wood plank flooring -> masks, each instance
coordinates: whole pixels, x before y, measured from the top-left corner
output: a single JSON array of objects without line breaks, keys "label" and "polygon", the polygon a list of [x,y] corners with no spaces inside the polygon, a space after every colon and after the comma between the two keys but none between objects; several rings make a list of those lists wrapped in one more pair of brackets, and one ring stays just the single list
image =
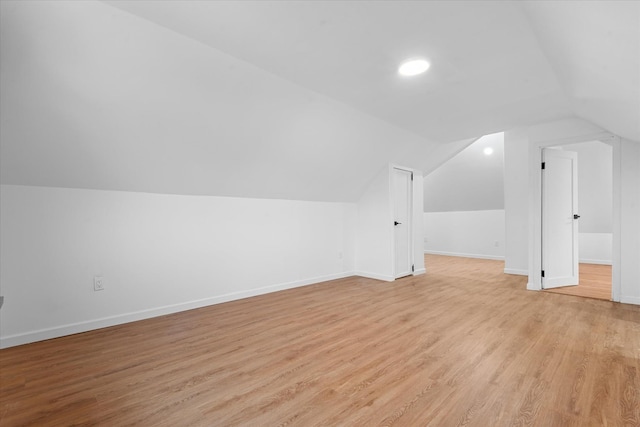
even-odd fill
[{"label": "wood plank flooring", "polygon": [[547,292],[606,300],[611,300],[612,290],[612,269],[611,265],[580,264],[579,269],[579,284],[576,286],[570,286],[544,290]]},{"label": "wood plank flooring", "polygon": [[390,283],[361,278],[342,279],[0,351],[0,426],[64,426],[69,425],[138,426],[375,426],[640,426],[640,307],[525,290],[526,278],[502,274],[503,262],[495,261],[427,256],[427,274]]}]

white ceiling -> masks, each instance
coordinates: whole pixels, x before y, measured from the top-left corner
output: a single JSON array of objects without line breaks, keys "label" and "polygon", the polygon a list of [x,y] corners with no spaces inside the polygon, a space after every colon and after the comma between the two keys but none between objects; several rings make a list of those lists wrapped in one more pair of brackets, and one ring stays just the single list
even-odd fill
[{"label": "white ceiling", "polygon": [[[608,130],[639,141],[640,83],[640,2],[592,1],[517,2],[499,1],[311,1],[289,2],[259,1],[112,1],[107,3],[164,26],[304,86],[425,137],[440,141],[451,141],[574,115],[597,120]],[[419,78],[402,80],[397,77],[396,68],[402,60],[416,55],[428,57],[433,64],[429,74]]]},{"label": "white ceiling", "polygon": [[567,96],[574,114],[620,136],[640,142],[640,1],[572,1],[546,2],[523,2],[536,37]]},{"label": "white ceiling", "polygon": [[[89,1],[1,1],[0,116],[1,179],[4,183],[114,189],[186,194],[203,194],[346,201],[356,199],[370,178],[389,161],[421,168],[431,154],[446,158],[447,144],[459,151],[458,140],[567,117],[582,117],[613,133],[640,142],[640,2],[376,1]],[[417,55],[426,56],[433,64],[427,75],[401,80],[395,72],[399,61]]]},{"label": "white ceiling", "polygon": [[1,2],[0,38],[0,174],[2,183],[165,193],[331,201],[355,201],[371,179],[390,162],[417,167],[437,144],[317,93],[301,87],[250,64],[107,5],[93,1]]},{"label": "white ceiling", "polygon": [[[445,212],[504,209],[504,133],[485,135],[467,147],[439,168],[427,175],[424,180],[424,212]],[[493,152],[489,156],[484,153],[485,148],[492,148]]]},{"label": "white ceiling", "polygon": [[[185,2],[181,1],[114,1],[108,3],[249,62],[295,83],[343,102],[365,112],[425,137],[440,141],[454,141],[516,126],[571,115],[570,105],[549,63],[540,49],[520,6],[509,2],[323,1],[308,2],[220,1]],[[428,75],[410,79],[397,78],[397,66],[402,60],[416,55],[425,56],[433,63]]]}]

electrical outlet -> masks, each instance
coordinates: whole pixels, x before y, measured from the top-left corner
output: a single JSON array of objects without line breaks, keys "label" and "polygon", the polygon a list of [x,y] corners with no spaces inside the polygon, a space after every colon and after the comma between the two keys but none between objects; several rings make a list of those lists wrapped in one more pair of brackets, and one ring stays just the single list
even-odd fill
[{"label": "electrical outlet", "polygon": [[495,241],[494,243],[494,247],[499,247],[499,241]]},{"label": "electrical outlet", "polygon": [[94,291],[99,291],[104,290],[104,278],[101,276],[94,276]]}]

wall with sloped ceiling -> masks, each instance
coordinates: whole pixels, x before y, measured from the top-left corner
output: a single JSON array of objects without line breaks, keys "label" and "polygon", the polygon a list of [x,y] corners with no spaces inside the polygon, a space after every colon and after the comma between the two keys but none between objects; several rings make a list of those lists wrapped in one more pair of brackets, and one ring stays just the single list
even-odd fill
[{"label": "wall with sloped ceiling", "polygon": [[427,155],[438,144],[270,73],[254,65],[151,22],[101,2],[0,2],[2,26],[0,90],[2,94],[0,180],[5,184],[182,194],[345,202],[356,202],[373,176],[390,162],[416,167],[416,149]]},{"label": "wall with sloped ceiling", "polygon": [[[503,134],[499,133],[482,137],[467,147],[450,160],[429,174],[424,179],[424,253],[496,259],[504,259],[505,228],[504,223]],[[491,154],[485,154],[485,149],[491,149]]]},{"label": "wall with sloped ceiling", "polygon": [[[504,209],[503,170],[504,158],[503,133],[487,135],[474,142],[424,178],[424,212],[430,212],[472,211]],[[489,148],[492,152],[488,155],[483,152]]]},{"label": "wall with sloped ceiling", "polygon": [[[425,178],[425,212],[424,216],[425,238],[425,252],[438,254],[503,259],[505,254],[504,167],[504,146],[502,134],[495,134],[478,140]],[[579,210],[581,217],[579,224],[580,262],[589,263],[612,264],[612,146],[595,140],[576,144],[563,145],[556,148],[576,152],[578,156]],[[516,162],[515,169],[510,175],[512,180],[517,173],[521,179],[526,178]],[[494,151],[491,156],[483,155],[483,149],[490,146]],[[510,155],[514,149],[511,145],[508,147]],[[509,164],[508,168],[513,169],[514,164]],[[510,193],[512,197],[521,197]]]},{"label": "wall with sloped ceiling", "polygon": [[[426,155],[436,144],[166,29],[99,2],[2,2],[1,68],[1,225],[0,294],[6,298],[0,314],[0,346],[10,346],[349,275],[355,271],[356,204],[374,176],[392,160],[412,167],[416,150]],[[106,289],[93,291],[93,276],[103,276]]]}]

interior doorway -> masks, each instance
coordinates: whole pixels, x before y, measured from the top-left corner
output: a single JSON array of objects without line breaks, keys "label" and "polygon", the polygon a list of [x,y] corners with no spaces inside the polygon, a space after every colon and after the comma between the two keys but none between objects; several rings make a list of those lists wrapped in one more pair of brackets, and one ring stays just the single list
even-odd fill
[{"label": "interior doorway", "polygon": [[504,133],[497,133],[480,137],[442,165],[424,176],[423,225],[424,234],[423,251],[427,254],[469,258],[504,260],[506,231],[505,226],[504,159]]},{"label": "interior doorway", "polygon": [[595,140],[586,142],[543,148],[541,176],[542,204],[541,285],[544,290],[555,293],[608,300],[612,300],[613,180],[613,144]]},{"label": "interior doorway", "polygon": [[413,172],[395,167],[392,170],[393,199],[394,235],[394,276],[397,278],[408,276],[412,274],[414,269],[413,264],[412,238],[413,234],[412,214],[413,184]]},{"label": "interior doorway", "polygon": [[544,148],[542,152],[542,263],[542,288],[547,289],[578,285],[579,261],[578,238],[578,221],[580,217],[578,202],[578,158],[577,152],[553,148]]}]

